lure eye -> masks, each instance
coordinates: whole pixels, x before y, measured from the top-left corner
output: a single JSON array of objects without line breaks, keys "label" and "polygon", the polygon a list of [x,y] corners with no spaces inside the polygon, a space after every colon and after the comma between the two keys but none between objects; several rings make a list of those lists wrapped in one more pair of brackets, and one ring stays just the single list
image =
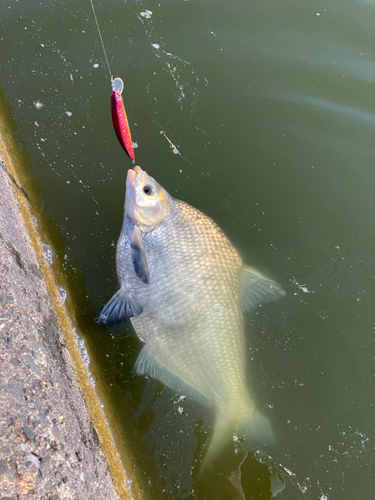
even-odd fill
[{"label": "lure eye", "polygon": [[152,187],[145,185],[147,186],[144,186],[143,190],[145,194],[149,196],[153,194],[153,190]]}]

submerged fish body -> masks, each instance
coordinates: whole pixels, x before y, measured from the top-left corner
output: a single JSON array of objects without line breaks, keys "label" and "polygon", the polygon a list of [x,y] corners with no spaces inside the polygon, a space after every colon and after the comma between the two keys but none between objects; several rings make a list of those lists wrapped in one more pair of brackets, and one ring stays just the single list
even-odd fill
[{"label": "submerged fish body", "polygon": [[242,433],[249,441],[258,443],[272,440],[272,431],[268,421],[256,412],[247,387],[245,375],[245,345],[242,309],[253,310],[259,305],[276,300],[285,294],[278,284],[251,268],[243,266],[240,256],[217,225],[203,213],[184,202],[173,198],[153,179],[139,168],[128,171],[124,221],[117,247],[117,271],[121,287],[104,308],[98,322],[111,325],[130,318],[138,336],[145,344],[134,367],[134,372],[139,375],[147,374],[159,380],[176,392],[217,408],[217,426],[213,441],[221,441],[223,431],[242,429]]}]

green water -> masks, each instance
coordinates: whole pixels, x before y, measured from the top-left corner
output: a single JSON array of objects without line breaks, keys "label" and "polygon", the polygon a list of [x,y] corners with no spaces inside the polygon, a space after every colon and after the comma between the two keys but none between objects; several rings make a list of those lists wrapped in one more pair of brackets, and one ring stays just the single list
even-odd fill
[{"label": "green water", "polygon": [[[95,4],[113,75],[125,80],[124,96],[138,163],[178,198],[184,199],[213,218],[240,251],[244,261],[267,273],[284,287],[288,296],[279,303],[260,310],[247,323],[249,380],[258,405],[271,421],[278,444],[271,454],[288,483],[277,499],[373,500],[375,493],[374,457],[375,261],[375,139],[375,0],[282,1],[133,1],[97,0]],[[70,287],[69,296],[77,308],[79,325],[91,357],[93,376],[105,388],[106,412],[112,416],[129,450],[130,474],[146,499],[222,499],[243,498],[226,478],[244,457],[226,449],[214,471],[199,478],[199,465],[212,430],[212,414],[188,401],[177,404],[175,395],[159,383],[131,376],[132,366],[142,346],[127,324],[111,333],[95,324],[99,311],[118,287],[115,270],[115,246],[122,219],[125,175],[130,163],[117,142],[109,116],[110,83],[89,0],[46,1],[2,0],[0,7],[0,81],[18,124],[20,143],[28,155],[40,189],[40,203]],[[250,453],[241,466],[242,487],[246,499],[270,499],[271,473],[267,465]],[[181,155],[175,155],[161,131],[174,143]],[[149,20],[139,15],[145,8],[153,12]]]}]

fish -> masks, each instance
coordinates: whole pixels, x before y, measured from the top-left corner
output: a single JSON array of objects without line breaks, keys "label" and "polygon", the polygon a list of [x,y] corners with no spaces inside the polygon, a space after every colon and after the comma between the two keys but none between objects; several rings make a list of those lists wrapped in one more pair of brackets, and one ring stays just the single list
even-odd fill
[{"label": "fish", "polygon": [[135,158],[131,135],[127,117],[121,93],[123,92],[124,84],[121,78],[117,77],[112,82],[111,105],[111,113],[113,126],[119,143],[133,163],[135,162]]},{"label": "fish", "polygon": [[251,312],[260,306],[276,301],[286,295],[281,286],[252,267],[244,265],[239,254],[219,227],[211,218],[187,203],[173,197],[154,179],[139,167],[127,171],[124,218],[116,250],[116,264],[120,287],[100,312],[98,322],[107,326],[112,326],[130,319],[137,335],[144,344],[135,363],[133,371],[134,375],[154,377],[177,394],[215,409],[215,427],[205,460],[211,461],[219,452],[228,437],[235,434],[254,446],[268,446],[275,441],[270,421],[256,409],[246,379],[246,347],[244,327],[244,312]]}]

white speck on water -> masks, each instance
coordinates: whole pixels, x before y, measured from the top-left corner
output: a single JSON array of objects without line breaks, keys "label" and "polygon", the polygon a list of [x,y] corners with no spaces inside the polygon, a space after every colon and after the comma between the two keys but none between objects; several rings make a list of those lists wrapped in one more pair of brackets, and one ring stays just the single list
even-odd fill
[{"label": "white speck on water", "polygon": [[179,172],[182,173],[182,170],[180,168]]},{"label": "white speck on water", "polygon": [[183,409],[180,405],[177,409],[177,411],[180,413],[178,414],[182,414],[184,410]]},{"label": "white speck on water", "polygon": [[285,467],[283,467],[284,471],[290,476],[295,476],[295,474],[291,471]]},{"label": "white speck on water", "polygon": [[138,143],[136,142],[132,142],[132,145],[134,149],[138,148]]},{"label": "white speck on water", "polygon": [[99,64],[95,63],[93,66],[94,68],[98,68],[99,66]]},{"label": "white speck on water", "polygon": [[323,494],[320,498],[320,500],[328,500],[328,497],[327,496]]},{"label": "white speck on water", "polygon": [[320,16],[320,13],[316,13],[316,16]]},{"label": "white speck on water", "polygon": [[[315,293],[314,291],[310,291],[307,287],[306,284],[301,284],[294,278],[293,278],[289,281],[292,281],[299,289],[305,293]],[[294,295],[298,295],[298,293],[294,292]]]},{"label": "white speck on water", "polygon": [[159,49],[160,48],[159,44],[152,44],[152,45],[155,49]]},{"label": "white speck on water", "polygon": [[38,110],[40,110],[44,105],[43,103],[39,101],[36,101],[33,103],[35,108]]},{"label": "white speck on water", "polygon": [[52,265],[53,260],[52,251],[50,246],[46,244],[42,244],[43,252],[43,254],[46,260],[49,265]]},{"label": "white speck on water", "polygon": [[140,13],[141,16],[147,19],[151,18],[152,15],[152,11],[146,10],[145,10]]},{"label": "white speck on water", "polygon": [[339,250],[337,249],[341,248],[339,246],[335,246],[335,249]]},{"label": "white speck on water", "polygon": [[42,46],[40,47],[44,47],[46,45],[43,44],[39,44]]},{"label": "white speck on water", "polygon": [[181,402],[181,401],[185,401],[186,400],[186,396],[185,395],[181,395],[174,403],[175,404],[177,404]]},{"label": "white speck on water", "polygon": [[70,181],[67,180],[66,183],[69,184],[70,184]]},{"label": "white speck on water", "polygon": [[72,116],[72,112],[68,111],[65,111],[65,113],[66,113],[68,117]]},{"label": "white speck on water", "polygon": [[239,437],[237,435],[233,435],[233,442],[238,442],[239,441]]}]

